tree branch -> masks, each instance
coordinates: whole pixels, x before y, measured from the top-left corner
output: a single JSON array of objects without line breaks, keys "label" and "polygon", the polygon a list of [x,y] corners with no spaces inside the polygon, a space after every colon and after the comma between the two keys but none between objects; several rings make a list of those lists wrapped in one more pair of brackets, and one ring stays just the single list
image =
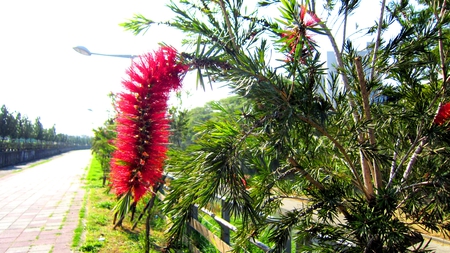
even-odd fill
[{"label": "tree branch", "polygon": [[425,182],[421,182],[410,185],[403,187],[402,186],[402,190],[415,187],[422,186],[432,185],[434,183],[431,181],[423,181]]},{"label": "tree branch", "polygon": [[[352,90],[351,89],[348,78],[343,71],[344,69],[344,65],[342,56],[335,40],[330,30],[326,25],[325,23],[321,22],[320,21],[320,25],[324,30],[332,45],[335,55],[340,71],[340,75],[344,84],[344,88],[348,91]],[[356,109],[356,105],[352,97],[350,97],[350,92],[346,93],[348,94],[349,104],[352,112],[353,118],[356,123],[360,121],[360,117],[357,110]]]},{"label": "tree branch", "polygon": [[[292,157],[289,157],[288,159],[291,165],[301,172],[300,173],[306,178],[306,179],[320,190],[322,191],[325,190],[325,187],[319,182],[312,178],[310,174],[302,168],[300,166]],[[337,204],[337,207],[342,214],[347,218],[345,219],[349,219],[352,217],[351,216],[346,209],[342,204]]]},{"label": "tree branch", "polygon": [[[332,45],[339,68],[340,75],[344,84],[345,91],[351,91],[351,87],[350,87],[348,78],[345,74],[343,70],[344,70],[344,66],[343,59],[336,42],[329,28],[321,21],[320,25],[324,30],[328,37]],[[363,190],[365,194],[367,199],[372,198],[373,193],[373,189],[371,189],[371,184],[369,184],[367,179],[367,174],[363,172],[363,177],[365,184],[363,185],[360,180],[357,174],[353,165],[352,166],[352,172],[355,178],[359,182],[361,190]],[[351,96],[352,92],[347,92],[347,96],[349,105],[352,112],[353,118],[355,123],[358,123],[360,120],[360,116],[358,113],[357,107],[355,102]],[[362,153],[360,153],[361,165],[363,167],[363,171],[367,171],[368,165],[364,158]],[[363,136],[359,132],[358,137],[360,143],[363,142]],[[369,187],[367,190],[365,186]],[[343,153],[345,157],[347,155]]]},{"label": "tree branch", "polygon": [[[444,51],[443,36],[442,27],[439,27],[438,32],[439,37],[438,41],[439,49],[439,53],[441,64],[442,74],[444,82],[443,83],[444,95],[446,92],[446,88],[447,84],[446,79],[447,81],[447,68],[445,64],[445,56]],[[437,20],[441,23],[441,18],[442,20],[446,13],[446,6],[447,2],[448,1],[444,0],[441,7],[441,11],[439,15],[435,13],[435,16]]]},{"label": "tree branch", "polygon": [[236,43],[230,20],[224,2],[224,0],[220,0],[218,1],[224,17],[227,28],[230,38],[232,44],[234,49],[238,52],[238,47]]},{"label": "tree branch", "polygon": [[[361,61],[361,57],[355,57],[355,64],[359,81],[362,99],[363,101],[363,108],[366,121],[372,121],[369,101],[369,93],[367,89],[364,72]],[[374,180],[375,188],[382,188],[382,178],[380,170],[375,160],[374,159],[373,165],[372,175]],[[371,127],[368,128],[369,140],[370,144],[374,147],[376,144],[374,129]]]},{"label": "tree branch", "polygon": [[387,186],[386,185],[386,189],[391,183],[395,175],[396,167],[396,163],[398,156],[398,147],[400,143],[400,138],[398,138],[395,144],[393,158],[392,160],[390,174]]},{"label": "tree branch", "polygon": [[343,50],[346,42],[347,23],[348,19],[348,6],[345,7],[344,20],[343,30],[342,45],[342,49],[341,54]]},{"label": "tree branch", "polygon": [[386,184],[386,189],[390,187],[390,186],[393,182],[393,180],[397,174],[399,169],[401,168],[407,159],[409,155],[413,150],[416,145],[420,142],[420,139],[418,135],[416,138],[404,155],[399,164],[394,168],[392,168],[391,175],[390,179],[387,185]]},{"label": "tree branch", "polygon": [[338,149],[342,154],[344,157],[344,159],[348,164],[356,182],[356,186],[359,190],[363,191],[367,198],[368,197],[370,196],[367,192],[356,171],[356,169],[353,163],[343,146],[324,129],[319,125],[310,119],[306,117],[300,115],[296,115],[300,118],[299,119],[312,126],[330,140]]},{"label": "tree branch", "polygon": [[308,172],[301,167],[293,157],[288,157],[288,159],[289,163],[301,173],[301,176],[305,177],[308,181],[320,190],[325,190],[325,187],[319,182],[313,178],[311,176]]},{"label": "tree branch", "polygon": [[407,180],[411,173],[412,169],[416,162],[418,157],[421,153],[423,149],[423,147],[427,144],[428,138],[426,137],[424,137],[421,141],[419,145],[418,145],[407,166],[404,172],[401,183],[402,184],[406,183]]},{"label": "tree branch", "polygon": [[379,46],[380,44],[382,27],[383,23],[384,12],[386,1],[387,0],[383,0],[382,3],[378,25],[377,32],[377,36],[375,41],[375,45],[373,51],[372,65],[371,72],[370,80],[373,80],[375,75],[375,66],[377,59]]}]

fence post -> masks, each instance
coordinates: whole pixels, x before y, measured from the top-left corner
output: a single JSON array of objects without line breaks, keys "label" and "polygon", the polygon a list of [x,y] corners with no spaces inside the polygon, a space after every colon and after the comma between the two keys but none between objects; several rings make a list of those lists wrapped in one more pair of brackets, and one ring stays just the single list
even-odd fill
[{"label": "fence post", "polygon": [[193,219],[198,220],[198,207],[195,205],[191,205],[191,217],[189,218]]},{"label": "fence post", "polygon": [[291,253],[292,251],[291,238],[291,234],[288,239],[286,241],[285,252],[287,253]]},{"label": "fence post", "polygon": [[191,243],[190,241],[195,230],[196,229],[192,228],[190,223],[191,219],[199,220],[198,219],[198,207],[194,205],[191,205],[190,210],[191,208],[191,212],[190,219],[187,221],[186,232],[185,236],[183,238],[183,242],[190,248]]},{"label": "fence post", "polygon": [[[221,226],[221,240],[230,245],[230,228],[229,228],[225,226]],[[221,217],[228,222],[230,222],[230,213],[228,208],[224,208],[227,204],[225,200],[223,198],[221,201],[221,207],[222,205],[221,212]]]}]

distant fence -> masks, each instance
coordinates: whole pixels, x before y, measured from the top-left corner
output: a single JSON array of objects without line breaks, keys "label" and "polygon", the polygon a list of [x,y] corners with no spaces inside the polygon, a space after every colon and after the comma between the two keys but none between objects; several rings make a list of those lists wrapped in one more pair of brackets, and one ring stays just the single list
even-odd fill
[{"label": "distant fence", "polygon": [[91,148],[87,146],[76,146],[74,147],[56,148],[46,149],[24,150],[20,151],[16,151],[0,152],[0,169],[5,167],[17,165],[22,163],[29,162],[49,157],[70,151],[74,150],[85,149]]}]

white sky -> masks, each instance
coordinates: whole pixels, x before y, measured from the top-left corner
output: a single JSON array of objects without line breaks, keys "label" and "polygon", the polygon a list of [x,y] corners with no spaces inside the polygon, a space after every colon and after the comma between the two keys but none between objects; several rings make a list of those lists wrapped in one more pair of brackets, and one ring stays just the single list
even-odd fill
[{"label": "white sky", "polygon": [[[6,105],[10,112],[20,112],[34,122],[35,118],[40,117],[45,129],[55,125],[57,133],[72,135],[92,135],[92,129],[102,125],[112,108],[107,93],[121,91],[121,82],[130,63],[129,59],[98,56],[84,56],[71,49],[75,46],[84,46],[94,53],[115,54],[140,54],[155,50],[159,41],[180,48],[181,33],[165,26],[154,26],[143,35],[135,36],[118,25],[130,19],[136,14],[142,14],[146,17],[158,21],[168,20],[173,14],[166,6],[168,0],[90,0],[65,0],[16,0],[14,1],[0,1],[0,47],[2,51],[0,58],[0,105]],[[219,90],[205,93],[201,90],[195,91],[195,78],[185,78],[184,86],[194,94],[188,101],[184,101],[183,105],[189,107],[200,106],[206,101],[219,99],[227,95],[227,91]],[[367,21],[371,23],[375,20],[379,9],[379,1],[366,1],[370,8],[376,8],[373,19],[366,17],[358,22]]]},{"label": "white sky", "polygon": [[[108,117],[107,110],[113,110],[107,94],[121,90],[121,82],[130,63],[129,59],[98,56],[84,56],[74,51],[73,46],[84,46],[92,52],[110,54],[140,54],[155,50],[158,42],[165,42],[176,47],[180,47],[181,33],[164,26],[155,26],[142,35],[135,36],[118,25],[139,13],[151,19],[165,21],[173,13],[164,5],[169,1],[129,0],[125,1],[113,0],[72,0],[68,1],[54,0],[16,0],[14,1],[0,1],[0,47],[2,51],[0,58],[0,105],[6,105],[10,112],[15,111],[27,115],[30,120],[40,117],[45,128],[49,128],[55,124],[57,132],[70,135],[92,135],[91,129],[101,126]],[[195,106],[200,106],[205,101],[225,96],[216,92],[207,96],[201,94],[192,100]],[[187,86],[196,86],[190,82]]]}]

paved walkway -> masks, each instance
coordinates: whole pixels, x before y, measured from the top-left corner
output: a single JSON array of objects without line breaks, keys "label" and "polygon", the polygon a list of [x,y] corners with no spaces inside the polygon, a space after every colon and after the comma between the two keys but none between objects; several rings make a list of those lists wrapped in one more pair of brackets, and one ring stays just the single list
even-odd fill
[{"label": "paved walkway", "polygon": [[24,166],[18,166],[18,171],[0,172],[0,253],[46,253],[50,252],[59,253],[70,253],[74,230],[78,226],[80,210],[85,192],[82,186],[81,178],[90,162],[91,156],[90,150],[80,150],[66,153],[53,158],[49,161],[34,167]]}]

